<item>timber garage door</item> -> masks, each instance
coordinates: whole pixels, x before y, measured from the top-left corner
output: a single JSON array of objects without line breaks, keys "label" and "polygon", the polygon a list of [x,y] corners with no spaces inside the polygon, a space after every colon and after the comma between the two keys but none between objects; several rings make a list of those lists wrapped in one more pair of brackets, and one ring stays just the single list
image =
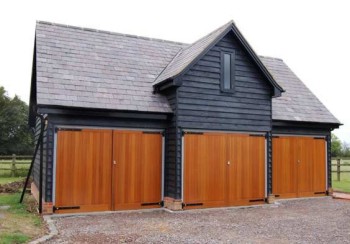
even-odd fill
[{"label": "timber garage door", "polygon": [[272,184],[273,188],[273,193],[278,197],[284,198],[314,196],[326,194],[326,146],[324,138],[300,137],[287,136],[283,137],[273,137],[273,180]]},{"label": "timber garage door", "polygon": [[57,213],[100,211],[126,209],[134,209],[154,207],[159,207],[161,202],[162,150],[162,137],[160,133],[136,131],[99,130],[87,129],[60,129],[57,134],[56,180],[55,187],[55,207]]},{"label": "timber garage door", "polygon": [[195,207],[213,207],[254,204],[264,202],[265,194],[265,140],[264,136],[241,134],[207,133],[187,133],[184,137],[184,175],[183,198],[184,206],[188,208]]}]

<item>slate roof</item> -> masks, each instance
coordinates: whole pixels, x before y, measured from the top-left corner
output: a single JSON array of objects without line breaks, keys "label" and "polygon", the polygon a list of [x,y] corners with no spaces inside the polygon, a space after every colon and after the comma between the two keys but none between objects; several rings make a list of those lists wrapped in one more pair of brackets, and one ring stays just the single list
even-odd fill
[{"label": "slate roof", "polygon": [[260,57],[261,60],[276,80],[285,90],[281,97],[273,98],[272,103],[272,113],[274,121],[275,120],[300,121],[307,122],[329,123],[340,124],[339,120],[334,117],[330,112],[322,103],[281,59],[268,57]]},{"label": "slate roof", "polygon": [[[37,22],[36,37],[37,104],[76,107],[165,113],[173,113],[165,96],[153,93],[153,84],[171,77],[193,61],[194,57],[198,54],[225,29],[233,22],[228,23],[191,45],[187,44],[129,35],[43,22]],[[301,121],[332,123],[340,123],[280,59],[261,57],[260,59],[277,82],[286,92],[282,93],[282,97],[273,99],[273,119],[278,120]]]},{"label": "slate roof", "polygon": [[106,109],[141,111],[164,112],[172,112],[166,97],[159,94],[153,94],[152,83],[164,68],[185,44],[161,40],[88,29],[42,22],[38,22],[36,28],[36,59],[37,81],[37,104],[95,108]]}]

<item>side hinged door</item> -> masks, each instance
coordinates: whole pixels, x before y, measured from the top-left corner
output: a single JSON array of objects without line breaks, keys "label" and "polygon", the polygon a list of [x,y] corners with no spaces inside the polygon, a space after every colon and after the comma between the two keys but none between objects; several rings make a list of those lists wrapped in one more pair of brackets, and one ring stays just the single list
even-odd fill
[{"label": "side hinged door", "polygon": [[93,211],[103,211],[111,209],[111,171],[112,149],[112,130],[74,129],[60,129],[57,133],[56,181],[55,192],[55,204],[54,208],[56,213],[84,212]]},{"label": "side hinged door", "polygon": [[159,133],[154,133],[138,131],[119,131],[115,130],[113,133],[113,178],[112,182],[113,194],[113,210],[149,208],[152,207],[161,207],[162,171],[162,135]]}]

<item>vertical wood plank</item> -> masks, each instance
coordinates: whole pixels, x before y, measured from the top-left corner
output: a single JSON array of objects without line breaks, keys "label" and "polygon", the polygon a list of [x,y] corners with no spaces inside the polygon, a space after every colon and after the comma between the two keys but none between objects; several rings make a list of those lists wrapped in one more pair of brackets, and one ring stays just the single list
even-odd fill
[{"label": "vertical wood plank", "polygon": [[314,157],[314,170],[313,168],[314,174],[314,178],[313,176],[314,182],[313,181],[314,186],[313,191],[316,192],[325,192],[327,188],[326,183],[326,144],[325,140],[315,140],[314,143],[314,151],[313,149]]},{"label": "vertical wood plank", "polygon": [[[111,210],[111,167],[112,145],[112,131],[108,130],[83,130],[81,131],[58,131],[57,138],[56,180],[56,199],[55,206],[62,207],[79,206],[81,209],[59,210],[58,213],[97,211]],[[97,173],[96,170],[106,172],[103,174]]]},{"label": "vertical wood plank", "polygon": [[224,134],[206,133],[202,135],[194,134],[189,134],[185,135],[184,175],[184,203],[203,203],[203,207],[220,206],[225,205],[226,197],[226,140]]},{"label": "vertical wood plank", "polygon": [[162,138],[161,134],[142,134],[142,147],[141,151],[142,155],[141,176],[142,185],[141,194],[141,203],[153,203],[161,201],[162,177]]},{"label": "vertical wood plank", "polygon": [[113,131],[113,160],[117,161],[113,168],[113,178],[112,182],[113,186],[113,209],[117,210],[130,209],[136,209],[154,207],[159,207],[159,205],[142,206],[143,203],[155,203],[161,201],[161,186],[162,164],[162,138],[160,134],[145,134],[141,131]]},{"label": "vertical wood plank", "polygon": [[273,194],[278,195],[283,198],[284,197],[297,197],[297,162],[298,158],[297,151],[297,139],[294,137],[279,137],[277,138],[273,138],[272,142],[273,146],[273,171]]}]

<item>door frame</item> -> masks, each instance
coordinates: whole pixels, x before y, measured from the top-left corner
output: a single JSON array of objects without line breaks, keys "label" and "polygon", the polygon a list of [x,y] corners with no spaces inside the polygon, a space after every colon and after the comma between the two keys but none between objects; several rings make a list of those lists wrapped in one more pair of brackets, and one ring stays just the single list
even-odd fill
[{"label": "door frame", "polygon": [[[165,190],[164,186],[165,160],[165,136],[164,129],[160,129],[138,128],[116,127],[109,127],[87,126],[83,126],[71,125],[73,126],[65,125],[57,125],[55,124],[53,128],[54,132],[53,153],[52,180],[52,202],[54,207],[56,203],[56,180],[57,152],[57,129],[60,128],[84,129],[101,130],[116,130],[120,131],[127,130],[138,131],[161,132],[162,134],[162,157],[161,168],[162,166],[161,173],[162,171],[161,180],[161,201],[164,201],[164,190]],[[113,163],[111,160],[111,164]]]},{"label": "door frame", "polygon": [[209,133],[213,133],[232,134],[244,134],[259,135],[263,135],[265,138],[264,142],[265,148],[265,177],[264,187],[265,189],[265,199],[267,196],[267,178],[268,180],[267,171],[267,166],[268,168],[267,162],[268,162],[267,158],[268,154],[267,149],[267,142],[266,133],[269,133],[267,132],[260,132],[240,131],[228,131],[208,130],[188,129],[182,129],[181,142],[181,202],[185,201],[184,200],[184,168],[185,162],[184,158],[185,152],[185,145],[184,133],[187,132]]},{"label": "door frame", "polygon": [[[313,134],[290,134],[276,133],[272,133],[271,137],[273,138],[274,136],[289,137],[309,137],[316,138],[314,137],[320,138],[324,138],[325,142],[325,163],[326,181],[325,191],[329,190],[328,189],[328,156],[327,158],[328,150],[328,146],[327,135]],[[273,152],[273,145],[271,142],[271,148]],[[271,161],[272,165],[273,163],[273,158]],[[273,182],[272,183],[273,185]]]}]

